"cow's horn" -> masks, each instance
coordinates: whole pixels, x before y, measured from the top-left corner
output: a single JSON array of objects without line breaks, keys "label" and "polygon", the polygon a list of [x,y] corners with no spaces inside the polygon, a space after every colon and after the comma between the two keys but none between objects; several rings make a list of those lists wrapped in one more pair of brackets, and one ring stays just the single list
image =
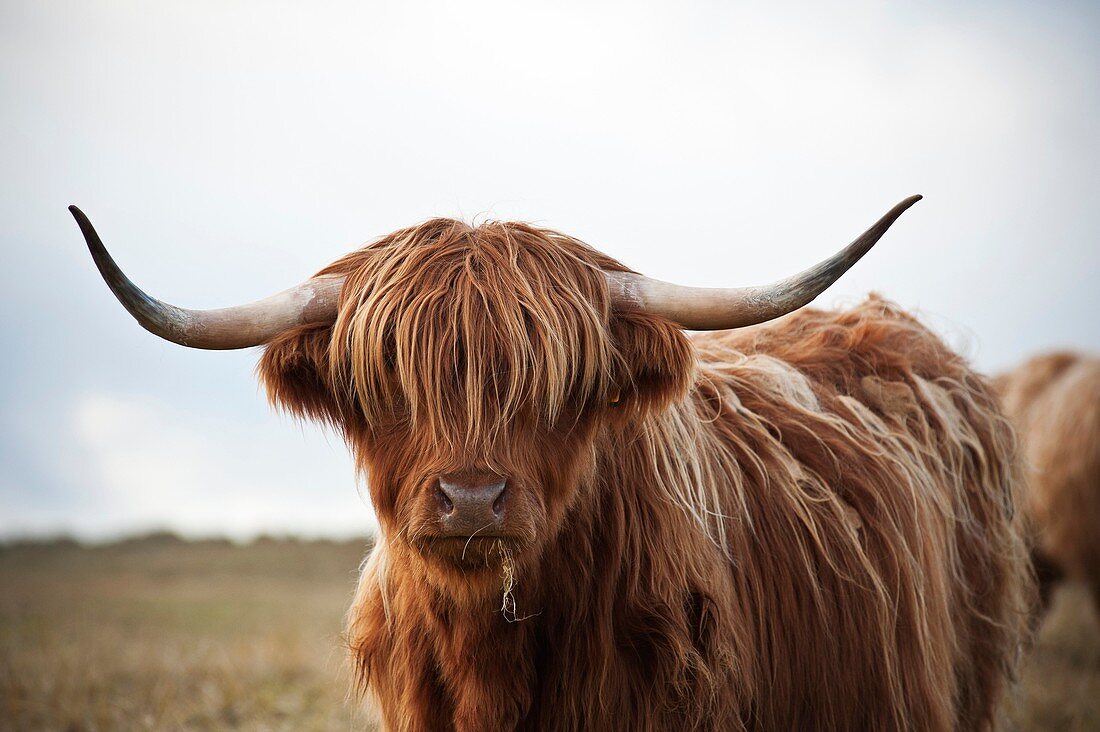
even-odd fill
[{"label": "cow's horn", "polygon": [[264,344],[279,334],[297,325],[334,321],[344,277],[340,276],[315,277],[287,290],[249,304],[213,310],[189,310],[170,305],[149,296],[129,280],[110,256],[88,218],[74,205],[68,208],[77,221],[101,275],[120,302],[145,329],[165,339],[188,347],[219,350],[244,348]]},{"label": "cow's horn", "polygon": [[662,316],[689,330],[716,330],[743,327],[771,320],[793,311],[811,302],[868,252],[900,215],[923,196],[914,195],[897,204],[867,231],[835,255],[795,276],[764,286],[736,288],[701,288],[678,285],[649,278],[635,273],[605,272],[613,306],[619,309],[640,310]]}]

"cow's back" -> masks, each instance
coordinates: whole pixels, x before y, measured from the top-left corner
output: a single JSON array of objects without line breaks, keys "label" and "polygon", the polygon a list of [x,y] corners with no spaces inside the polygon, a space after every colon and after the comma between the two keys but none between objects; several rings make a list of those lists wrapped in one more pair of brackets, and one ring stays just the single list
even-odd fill
[{"label": "cow's back", "polygon": [[744,513],[726,524],[740,611],[755,627],[754,678],[769,680],[755,690],[745,718],[758,727],[971,729],[991,725],[1002,686],[1018,652],[1030,589],[1014,507],[1018,473],[1012,431],[983,379],[927,329],[889,303],[874,297],[846,312],[804,311],[763,327],[697,337],[701,364],[693,408],[728,447],[730,505],[744,504]]}]

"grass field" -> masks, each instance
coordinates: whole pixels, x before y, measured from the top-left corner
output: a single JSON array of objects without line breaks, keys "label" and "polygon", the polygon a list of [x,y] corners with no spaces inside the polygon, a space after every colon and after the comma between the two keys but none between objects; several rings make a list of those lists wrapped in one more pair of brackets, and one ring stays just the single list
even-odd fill
[{"label": "grass field", "polygon": [[[87,549],[68,542],[0,548],[0,730],[248,729],[253,730],[342,730],[370,728],[368,718],[345,696],[349,682],[340,635],[342,619],[367,542],[260,541],[243,546],[222,542],[185,543],[165,535]],[[1100,730],[1100,627],[1083,592],[1070,586],[1058,595],[1008,710],[1010,730]]]}]

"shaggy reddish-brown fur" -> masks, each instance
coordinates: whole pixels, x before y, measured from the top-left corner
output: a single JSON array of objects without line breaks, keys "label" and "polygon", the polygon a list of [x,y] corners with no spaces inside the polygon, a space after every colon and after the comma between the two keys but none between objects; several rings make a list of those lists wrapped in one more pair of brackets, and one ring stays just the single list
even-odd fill
[{"label": "shaggy reddish-brown fur", "polygon": [[1033,526],[1032,554],[1045,607],[1055,584],[1065,576],[1088,584],[1100,612],[1100,358],[1061,352],[1037,356],[996,379],[995,385],[1002,394],[1006,410],[1017,423],[1024,444],[1028,478],[1025,505]]},{"label": "shaggy reddish-brown fur", "polygon": [[[258,368],[273,400],[300,415],[327,421],[343,430],[367,479],[383,532],[364,567],[347,634],[362,686],[374,697],[386,728],[397,730],[983,729],[992,725],[999,696],[1016,659],[1027,614],[1028,576],[1013,512],[1017,479],[1013,435],[985,382],[916,320],[878,297],[840,314],[805,310],[769,326],[691,337],[660,317],[610,311],[602,270],[624,267],[570,237],[518,223],[467,224],[439,219],[392,234],[326,268],[348,275],[337,322],[290,331],[268,347]],[[456,542],[440,536],[432,492],[437,476],[454,473],[507,477],[507,537]]]}]

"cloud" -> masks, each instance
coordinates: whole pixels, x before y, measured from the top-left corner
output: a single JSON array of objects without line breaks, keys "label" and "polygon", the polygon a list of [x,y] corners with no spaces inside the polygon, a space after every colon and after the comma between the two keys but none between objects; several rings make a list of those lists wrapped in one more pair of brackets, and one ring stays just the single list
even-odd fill
[{"label": "cloud", "polygon": [[[70,499],[80,510],[62,512],[63,522],[57,526],[82,536],[98,537],[156,528],[168,528],[189,536],[221,534],[244,539],[264,532],[312,535],[359,535],[375,528],[371,511],[355,490],[350,465],[341,448],[301,434],[264,428],[259,434],[242,434],[236,425],[211,423],[195,412],[179,409],[164,402],[140,396],[96,393],[81,396],[72,407],[67,433],[76,454],[67,467],[81,494]],[[332,467],[318,474],[316,466],[325,452]],[[24,522],[50,520],[41,513],[23,517]],[[5,519],[15,524],[19,517]]]}]

